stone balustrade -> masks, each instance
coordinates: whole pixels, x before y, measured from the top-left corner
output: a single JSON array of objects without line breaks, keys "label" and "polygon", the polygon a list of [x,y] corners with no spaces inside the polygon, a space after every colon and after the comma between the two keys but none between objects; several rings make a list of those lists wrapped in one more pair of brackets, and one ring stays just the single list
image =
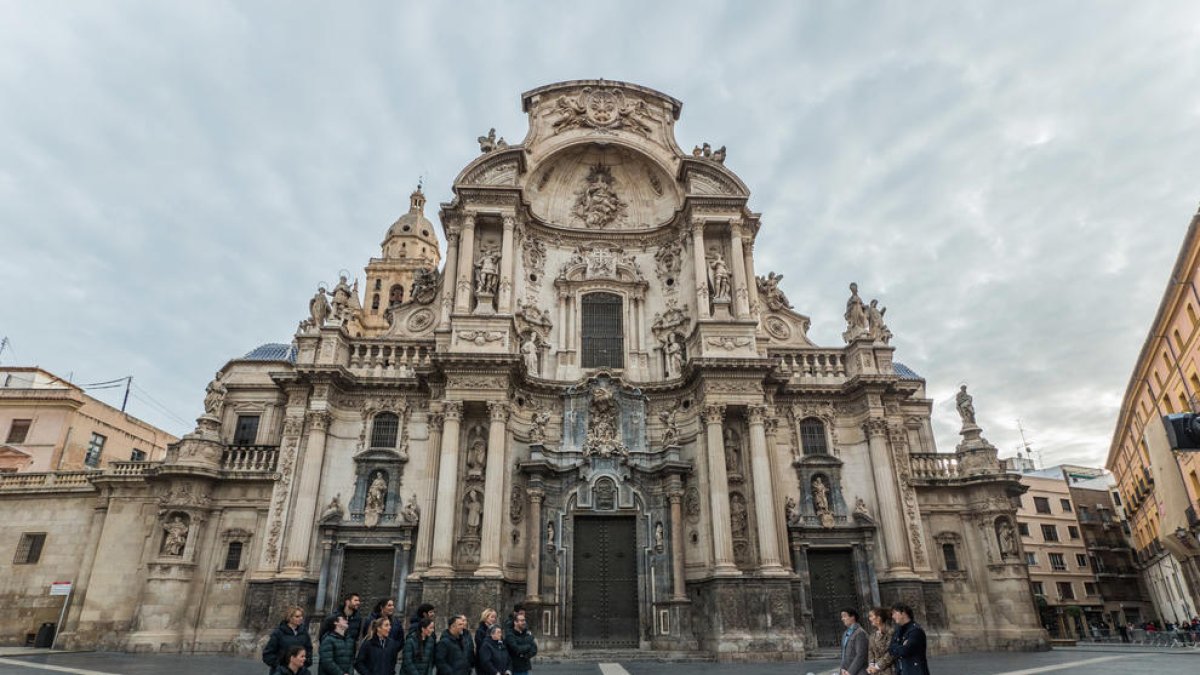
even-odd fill
[{"label": "stone balustrade", "polygon": [[89,477],[95,475],[99,472],[85,471],[72,471],[68,472],[48,472],[0,474],[0,491],[12,491],[45,489],[68,488],[90,487]]},{"label": "stone balustrade", "polygon": [[380,341],[355,341],[350,347],[348,367],[354,374],[366,377],[398,377],[411,376],[413,369],[430,366],[433,352],[431,344],[386,342]]},{"label": "stone balustrade", "polygon": [[844,353],[840,350],[772,350],[768,353],[776,360],[781,371],[794,379],[816,382],[840,380],[847,378],[847,371]]},{"label": "stone balustrade", "polygon": [[962,477],[957,455],[948,453],[915,453],[910,455],[910,461],[913,479],[920,480],[955,479]]},{"label": "stone balustrade", "polygon": [[139,476],[145,475],[150,468],[160,465],[162,462],[144,461],[120,461],[118,462],[110,462],[105,471],[106,475],[126,477]]},{"label": "stone balustrade", "polygon": [[274,472],[278,459],[278,446],[255,445],[251,446],[233,446],[225,449],[222,456],[221,467],[222,471],[244,473],[251,472],[255,473]]}]

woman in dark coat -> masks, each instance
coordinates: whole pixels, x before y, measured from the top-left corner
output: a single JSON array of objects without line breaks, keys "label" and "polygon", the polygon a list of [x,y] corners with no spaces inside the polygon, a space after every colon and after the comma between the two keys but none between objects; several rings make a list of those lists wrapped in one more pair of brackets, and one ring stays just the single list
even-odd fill
[{"label": "woman in dark coat", "polygon": [[385,617],[376,619],[370,625],[370,636],[360,645],[355,663],[355,671],[360,675],[394,675],[397,659],[401,646],[395,641],[388,637],[391,629],[391,620]]},{"label": "woman in dark coat", "polygon": [[401,675],[429,675],[433,670],[434,657],[437,639],[434,635],[434,619],[425,618],[420,620],[416,629],[410,632],[406,638],[403,650],[401,670]]},{"label": "woman in dark coat", "polygon": [[303,627],[304,621],[304,611],[299,607],[288,607],[283,620],[272,632],[262,652],[262,661],[273,673],[278,666],[283,665],[289,648],[293,646],[299,646],[304,648],[306,657],[305,667],[310,666],[312,661],[312,642],[307,630]]},{"label": "woman in dark coat", "polygon": [[511,659],[503,638],[503,630],[501,626],[495,625],[491,627],[489,636],[479,648],[478,666],[477,671],[482,675],[511,675]]},{"label": "woman in dark coat", "polygon": [[307,658],[307,653],[301,645],[292,645],[285,652],[283,656],[283,662],[274,670],[272,675],[311,675],[309,669],[304,665]]},{"label": "woman in dark coat", "polygon": [[349,633],[349,623],[345,615],[338,615],[333,618],[332,629],[328,631],[321,641],[319,649],[319,675],[348,675],[353,672],[355,641]]}]

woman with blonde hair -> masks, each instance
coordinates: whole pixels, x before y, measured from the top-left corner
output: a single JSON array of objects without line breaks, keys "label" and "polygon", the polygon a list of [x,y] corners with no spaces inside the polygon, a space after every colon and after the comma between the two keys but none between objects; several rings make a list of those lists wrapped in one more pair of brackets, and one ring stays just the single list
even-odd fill
[{"label": "woman with blonde hair", "polygon": [[312,645],[310,636],[304,624],[305,615],[303,609],[297,606],[291,606],[286,611],[281,622],[272,632],[262,652],[262,662],[269,668],[272,673],[281,665],[288,665],[285,661],[290,647],[299,646],[304,649],[306,659],[304,664],[306,668],[312,664]]},{"label": "woman with blonde hair", "polygon": [[869,621],[875,631],[869,635],[868,648],[868,672],[872,675],[894,675],[894,657],[887,651],[892,638],[894,629],[892,625],[889,611],[881,607],[871,608],[868,615]]},{"label": "woman with blonde hair", "polygon": [[[474,647],[476,656],[478,656],[482,647],[489,641],[492,627],[498,625],[498,614],[496,610],[492,608],[486,608],[481,612],[480,621],[474,636]],[[476,673],[481,673],[480,669],[476,667]]]}]

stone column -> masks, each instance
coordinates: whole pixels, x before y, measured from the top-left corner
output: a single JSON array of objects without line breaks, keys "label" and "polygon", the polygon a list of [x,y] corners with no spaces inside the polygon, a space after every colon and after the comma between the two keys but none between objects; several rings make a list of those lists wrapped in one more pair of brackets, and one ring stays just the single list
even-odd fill
[{"label": "stone column", "polygon": [[675,489],[668,494],[671,512],[672,582],[672,601],[687,601],[684,570],[684,530],[682,514],[682,508],[683,490]]},{"label": "stone column", "polygon": [[453,576],[452,550],[458,507],[457,485],[460,429],[464,402],[449,400],[444,402],[444,426],[442,436],[436,505],[433,549],[431,565],[426,575],[432,577]]},{"label": "stone column", "polygon": [[697,310],[700,318],[708,318],[710,314],[708,280],[708,271],[704,248],[704,221],[696,219],[692,223],[692,241],[695,272]]},{"label": "stone column", "polygon": [[749,314],[749,305],[746,272],[744,266],[745,258],[742,245],[740,221],[732,221],[730,229],[731,250],[729,264],[732,270],[733,284],[733,297],[734,313],[737,318],[746,318]]},{"label": "stone column", "polygon": [[323,410],[308,412],[309,432],[298,486],[295,492],[296,498],[294,510],[290,522],[283,574],[287,576],[303,576],[307,570],[311,538],[314,531],[321,472],[326,444],[326,433],[330,419],[329,412]]},{"label": "stone column", "polygon": [[507,437],[508,403],[501,401],[490,401],[488,405],[490,420],[487,456],[485,471],[485,489],[481,535],[481,546],[480,563],[474,576],[499,578],[503,576],[500,564],[500,545],[503,537],[502,528],[502,514],[505,471],[505,454]]},{"label": "stone column", "polygon": [[501,254],[501,264],[499,285],[498,310],[500,314],[509,314],[513,313],[512,301],[514,286],[513,271],[513,249],[515,218],[511,216],[504,216],[503,221],[503,228]]},{"label": "stone column", "polygon": [[769,458],[767,450],[764,422],[768,409],[766,405],[749,406],[749,421],[751,464],[755,497],[755,508],[760,559],[760,572],[765,575],[786,576],[787,572],[781,565],[778,543],[774,492]]},{"label": "stone column", "polygon": [[900,501],[890,455],[888,451],[886,435],[888,427],[886,420],[877,418],[867,419],[864,429],[868,438],[869,453],[878,503],[877,510],[884,537],[885,553],[889,569],[893,571],[911,571],[906,537],[907,529],[903,516],[903,507]]},{"label": "stone column", "polygon": [[537,604],[540,600],[540,554],[542,546],[541,511],[542,502],[544,498],[544,492],[539,489],[528,489],[527,494],[529,498],[530,508],[529,517],[527,523],[527,578],[526,583],[527,591],[526,602]]},{"label": "stone column", "polygon": [[760,300],[758,296],[757,287],[757,277],[755,271],[753,260],[753,251],[754,243],[752,235],[743,227],[742,234],[743,264],[746,276],[749,301],[749,306],[751,314],[756,314],[760,312],[759,304]]},{"label": "stone column", "polygon": [[455,291],[457,280],[457,267],[459,251],[459,233],[457,229],[447,231],[447,249],[446,262],[442,282],[442,291],[441,308],[438,329],[449,329],[451,313],[454,305]]},{"label": "stone column", "polygon": [[455,298],[455,311],[462,313],[469,312],[472,293],[472,278],[474,259],[475,218],[474,214],[467,214],[464,218],[461,236],[461,243],[457,268],[457,278]]},{"label": "stone column", "polygon": [[422,484],[424,498],[421,504],[420,520],[418,527],[414,568],[414,576],[423,572],[431,565],[432,547],[436,509],[435,497],[438,492],[437,486],[439,462],[433,460],[433,449],[441,447],[444,420],[440,404],[434,403],[429,414],[429,434],[427,445],[429,458]]},{"label": "stone column", "polygon": [[710,486],[710,502],[714,551],[714,576],[736,576],[741,574],[734,563],[727,475],[723,447],[723,419],[725,412],[725,406],[721,404],[711,404],[704,407],[704,416],[706,427],[706,452]]}]

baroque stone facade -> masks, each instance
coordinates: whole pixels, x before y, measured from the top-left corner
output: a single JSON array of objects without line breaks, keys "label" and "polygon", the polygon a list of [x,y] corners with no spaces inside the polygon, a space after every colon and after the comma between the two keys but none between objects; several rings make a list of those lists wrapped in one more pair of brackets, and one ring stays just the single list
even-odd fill
[{"label": "baroque stone facade", "polygon": [[[673,138],[681,102],[638,85],[599,80],[556,83],[523,94],[530,127],[520,145],[481,136],[481,154],[462,169],[438,215],[447,244],[444,267],[430,266],[421,193],[412,198],[412,241],[392,227],[381,258],[371,260],[363,298],[349,280],[314,296],[291,346],[265,347],[222,368],[221,399],[159,466],[99,475],[54,503],[92,524],[75,563],[83,587],[68,615],[63,644],[146,649],[249,650],[290,603],[326,614],[344,591],[399,598],[406,611],[430,601],[444,614],[524,603],[544,652],[603,645],[667,651],[701,650],[724,660],[793,659],[838,644],[838,608],[904,601],[912,603],[938,649],[1035,648],[1044,645],[1021,558],[998,549],[994,524],[1013,515],[1022,488],[971,423],[956,453],[935,453],[923,379],[895,362],[882,309],[853,295],[846,305],[846,344],[820,348],[807,337],[810,319],[794,310],[774,273],[757,275],[753,255],[761,217],[746,206],[750,191],[708,144],[686,153]],[[44,491],[2,497],[44,506]],[[134,582],[111,571],[122,567],[147,571]],[[387,295],[387,316],[373,309],[376,289]]]}]

